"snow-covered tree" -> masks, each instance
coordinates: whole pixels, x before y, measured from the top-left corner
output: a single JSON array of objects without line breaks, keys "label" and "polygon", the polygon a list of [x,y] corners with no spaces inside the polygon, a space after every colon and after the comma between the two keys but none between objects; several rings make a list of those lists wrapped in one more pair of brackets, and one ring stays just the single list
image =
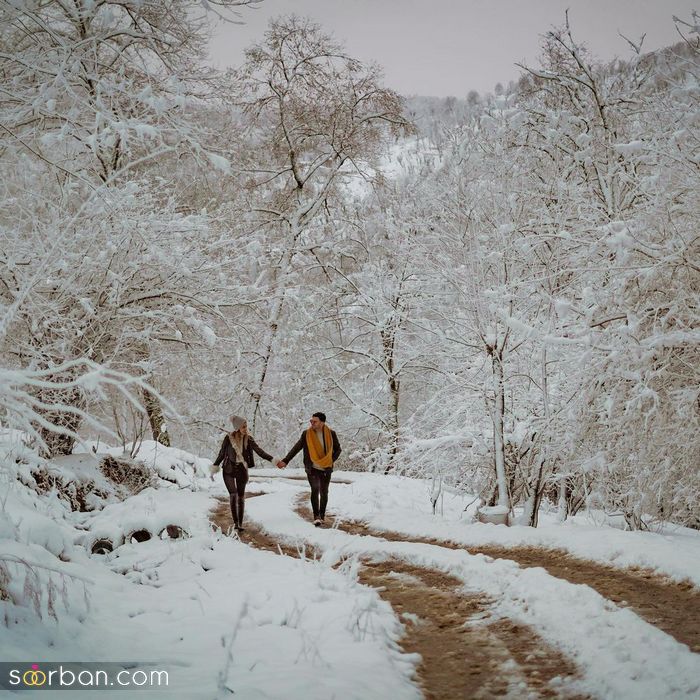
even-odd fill
[{"label": "snow-covered tree", "polygon": [[[0,95],[1,142],[3,149],[2,250],[0,277],[9,333],[3,340],[17,367],[44,370],[85,358],[122,367],[148,378],[157,363],[151,341],[212,338],[201,314],[210,307],[196,274],[203,269],[201,253],[207,228],[205,217],[183,217],[162,179],[147,176],[149,170],[168,160],[175,165],[185,160],[227,169],[227,160],[207,149],[207,133],[192,116],[193,109],[212,96],[214,72],[203,66],[209,16],[195,3],[180,0],[166,3],[116,2],[2,2],[0,20],[4,50],[2,61],[4,89]],[[69,383],[66,396],[50,396],[53,404],[75,406],[79,412],[54,415],[52,421],[66,424],[64,436],[43,434],[49,454],[70,451],[86,399],[80,386]],[[167,442],[167,431],[154,394],[145,393],[144,404],[150,412],[154,436]],[[233,0],[217,4],[228,10],[250,3]]]},{"label": "snow-covered tree", "polygon": [[419,398],[414,395],[433,368],[430,346],[429,321],[424,318],[425,307],[430,306],[421,276],[424,267],[417,242],[429,217],[429,209],[419,181],[414,181],[412,188],[406,182],[396,186],[383,185],[375,187],[370,197],[363,198],[353,209],[354,218],[345,222],[348,232],[343,242],[342,254],[324,266],[334,283],[337,301],[334,314],[328,316],[323,347],[327,355],[340,361],[339,374],[329,379],[354,418],[353,427],[362,432],[369,468],[387,472],[404,466],[398,458],[401,444],[405,439],[404,422],[409,420]]},{"label": "snow-covered tree", "polygon": [[328,246],[334,241],[333,203],[344,183],[374,176],[374,166],[388,135],[407,129],[399,96],[381,85],[381,71],[376,65],[365,65],[353,58],[314,22],[293,16],[271,21],[264,40],[246,50],[246,61],[238,73],[239,104],[244,109],[251,154],[246,166],[250,190],[250,227],[261,233],[262,253],[269,260],[266,295],[268,300],[261,312],[266,320],[264,334],[255,340],[261,349],[255,380],[250,392],[253,426],[258,419],[270,368],[290,295],[303,284],[303,269],[317,264],[315,248],[323,242]]}]

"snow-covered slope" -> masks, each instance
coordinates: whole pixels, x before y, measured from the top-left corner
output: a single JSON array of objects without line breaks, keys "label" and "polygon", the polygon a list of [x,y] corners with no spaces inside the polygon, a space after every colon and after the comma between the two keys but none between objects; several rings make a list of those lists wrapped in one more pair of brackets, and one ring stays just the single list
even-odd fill
[{"label": "snow-covered slope", "polygon": [[[254,549],[212,528],[208,515],[225,491],[219,477],[209,478],[204,460],[178,450],[147,445],[144,454],[158,474],[182,474],[123,500],[110,499],[95,511],[74,512],[54,493],[40,496],[19,482],[8,483],[0,516],[0,581],[2,585],[0,649],[4,660],[19,664],[68,660],[138,662],[145,668],[168,670],[168,696],[206,699],[234,695],[243,698],[417,698],[422,695],[412,679],[417,658],[399,651],[402,623],[375,590],[357,583],[357,564],[360,556],[396,557],[451,573],[463,582],[465,591],[483,591],[495,599],[494,612],[534,627],[549,642],[577,660],[584,674],[578,689],[600,698],[689,697],[698,692],[700,657],[629,610],[616,606],[588,587],[573,585],[536,568],[524,569],[512,562],[421,543],[389,542],[378,537],[350,535],[333,528],[317,530],[294,510],[309,489],[300,470],[257,469],[253,474],[248,491],[265,495],[248,500],[247,517],[284,542],[315,545],[319,559],[296,558]],[[432,513],[429,483],[397,477],[335,472],[328,506],[332,514],[415,536],[445,538],[464,543],[525,544],[559,548],[616,566],[639,565],[700,584],[700,537],[695,532],[627,533],[578,518],[563,525],[546,519],[539,529],[475,524],[468,509],[472,497],[445,492],[438,515]],[[77,454],[51,466],[77,478],[97,478],[96,461]],[[91,545],[98,537],[109,538],[116,547],[110,554],[91,554]],[[167,537],[166,525],[176,525],[189,536],[177,539]],[[149,531],[151,539],[137,544],[129,535],[139,529]]]}]

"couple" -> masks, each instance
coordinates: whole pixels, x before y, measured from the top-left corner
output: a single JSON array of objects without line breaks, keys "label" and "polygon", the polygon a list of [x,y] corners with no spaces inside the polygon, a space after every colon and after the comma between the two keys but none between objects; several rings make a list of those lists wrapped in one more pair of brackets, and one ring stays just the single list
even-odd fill
[{"label": "couple", "polygon": [[317,411],[310,419],[310,427],[302,433],[301,437],[284,458],[276,459],[260,448],[252,436],[248,434],[246,420],[239,416],[231,416],[232,431],[225,436],[218,455],[213,464],[215,469],[223,462],[223,478],[230,497],[230,503],[235,529],[239,531],[244,530],[242,526],[244,511],[245,488],[248,480],[248,469],[254,467],[253,450],[262,458],[272,462],[281,469],[303,449],[303,460],[308,480],[311,487],[311,502],[315,526],[320,527],[324,519],[328,496],[328,490],[334,463],[341,452],[337,434],[326,425],[326,414]]}]

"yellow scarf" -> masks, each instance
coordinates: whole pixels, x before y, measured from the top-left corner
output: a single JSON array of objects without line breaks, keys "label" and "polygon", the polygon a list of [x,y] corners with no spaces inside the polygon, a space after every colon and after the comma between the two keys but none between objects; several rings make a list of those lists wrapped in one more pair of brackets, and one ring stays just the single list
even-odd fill
[{"label": "yellow scarf", "polygon": [[323,434],[326,447],[326,454],[323,453],[323,446],[320,442],[313,427],[306,430],[306,441],[311,459],[315,466],[325,469],[333,467],[333,460],[332,456],[333,448],[333,442],[330,429],[327,425],[323,425]]}]

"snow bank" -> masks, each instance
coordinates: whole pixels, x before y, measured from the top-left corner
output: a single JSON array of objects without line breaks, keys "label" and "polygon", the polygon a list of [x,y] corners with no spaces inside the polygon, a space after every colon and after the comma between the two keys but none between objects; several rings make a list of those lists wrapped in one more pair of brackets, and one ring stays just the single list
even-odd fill
[{"label": "snow bank", "polygon": [[[618,567],[637,567],[650,569],[679,581],[688,580],[700,587],[700,532],[678,527],[661,533],[645,532],[625,532],[609,525],[596,523],[594,517],[584,514],[560,523],[552,516],[541,514],[539,527],[516,526],[506,527],[473,522],[472,514],[476,506],[473,496],[446,492],[438,515],[433,515],[429,497],[430,483],[412,479],[365,474],[361,480],[353,479],[353,485],[332,484],[332,508],[342,517],[363,520],[376,529],[390,529],[409,535],[447,539],[464,545],[539,546],[564,550],[575,556]],[[334,479],[347,477],[341,472],[334,472]]]},{"label": "snow bank", "polygon": [[[107,503],[99,512],[72,512],[55,495],[39,496],[18,482],[6,493],[0,517],[0,561],[9,564],[12,575],[7,600],[0,600],[0,619],[7,622],[0,636],[0,653],[5,661],[135,661],[169,673],[168,696],[207,700],[234,694],[247,699],[300,697],[323,700],[341,693],[344,698],[392,697],[398,700],[417,700],[422,696],[411,680],[417,658],[402,654],[396,645],[404,628],[376,592],[357,583],[351,562],[335,571],[321,562],[303,561],[253,549],[210,528],[209,511],[216,503],[211,493],[168,487],[145,490],[121,502]],[[176,465],[216,493],[222,489],[220,482],[196,477],[203,461],[181,452],[157,449],[156,466]],[[117,546],[112,553],[91,556],[89,543],[98,536],[110,537]],[[66,461],[65,470],[88,477],[95,463],[84,457]],[[157,534],[168,524],[177,524],[191,535],[181,540],[160,539]],[[128,532],[145,528],[156,536],[139,544],[128,542]],[[37,606],[29,599],[25,579],[33,574],[34,588],[41,593]],[[103,697],[99,692],[81,691],[81,697]]]}]

